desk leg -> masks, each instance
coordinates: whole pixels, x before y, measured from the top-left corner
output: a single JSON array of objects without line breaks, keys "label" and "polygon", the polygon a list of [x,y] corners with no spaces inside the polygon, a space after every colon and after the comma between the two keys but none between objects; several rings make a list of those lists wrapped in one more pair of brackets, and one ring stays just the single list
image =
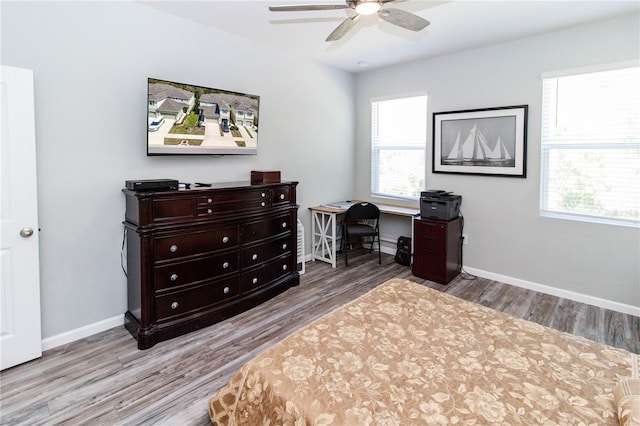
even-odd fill
[{"label": "desk leg", "polygon": [[312,256],[313,260],[320,260],[331,264],[334,269],[336,266],[336,214],[317,211],[312,211]]},{"label": "desk leg", "polygon": [[414,230],[415,226],[415,220],[416,216],[412,216],[411,219],[411,249],[410,266],[414,265],[413,264],[414,254],[415,234]]}]

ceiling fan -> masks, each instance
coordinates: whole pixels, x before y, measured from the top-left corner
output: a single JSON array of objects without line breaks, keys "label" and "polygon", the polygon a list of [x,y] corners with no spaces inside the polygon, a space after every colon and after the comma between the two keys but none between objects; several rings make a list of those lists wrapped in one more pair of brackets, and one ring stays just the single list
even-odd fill
[{"label": "ceiling fan", "polygon": [[269,6],[269,10],[275,12],[329,10],[346,9],[350,8],[355,10],[356,14],[346,19],[337,27],[333,31],[326,39],[326,41],[334,41],[338,40],[354,27],[356,23],[362,15],[369,15],[377,13],[380,18],[390,23],[412,31],[420,31],[430,24],[426,19],[406,11],[394,8],[386,7],[382,7],[386,4],[397,0],[345,0],[345,4],[318,4]]}]

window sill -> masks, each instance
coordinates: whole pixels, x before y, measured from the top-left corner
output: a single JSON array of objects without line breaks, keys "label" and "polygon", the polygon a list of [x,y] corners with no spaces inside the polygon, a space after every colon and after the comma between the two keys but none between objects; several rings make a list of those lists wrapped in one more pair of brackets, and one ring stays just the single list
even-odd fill
[{"label": "window sill", "polygon": [[543,217],[557,219],[569,220],[592,223],[609,225],[630,227],[635,228],[640,228],[640,221],[629,219],[630,220],[616,219],[594,216],[545,211],[540,211],[540,216]]}]

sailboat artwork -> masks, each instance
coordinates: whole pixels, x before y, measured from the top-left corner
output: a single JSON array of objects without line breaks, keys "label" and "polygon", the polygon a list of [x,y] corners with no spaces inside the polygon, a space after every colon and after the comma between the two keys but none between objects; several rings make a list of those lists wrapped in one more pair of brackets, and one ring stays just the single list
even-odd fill
[{"label": "sailboat artwork", "polygon": [[432,160],[434,173],[453,173],[526,178],[527,130],[527,105],[511,106],[468,110],[437,112],[433,113],[433,155]]},{"label": "sailboat artwork", "polygon": [[447,153],[443,153],[442,160],[442,164],[455,165],[495,166],[514,167],[515,161],[502,140],[501,136],[498,136],[495,143],[491,144],[475,123],[461,143],[462,130],[459,130],[453,148]]}]

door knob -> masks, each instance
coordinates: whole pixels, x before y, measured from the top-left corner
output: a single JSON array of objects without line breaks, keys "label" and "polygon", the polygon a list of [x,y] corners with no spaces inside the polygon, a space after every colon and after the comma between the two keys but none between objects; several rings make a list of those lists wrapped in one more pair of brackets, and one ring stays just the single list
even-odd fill
[{"label": "door knob", "polygon": [[32,236],[34,232],[32,228],[28,227],[26,227],[20,230],[20,236],[24,238],[28,238]]}]

